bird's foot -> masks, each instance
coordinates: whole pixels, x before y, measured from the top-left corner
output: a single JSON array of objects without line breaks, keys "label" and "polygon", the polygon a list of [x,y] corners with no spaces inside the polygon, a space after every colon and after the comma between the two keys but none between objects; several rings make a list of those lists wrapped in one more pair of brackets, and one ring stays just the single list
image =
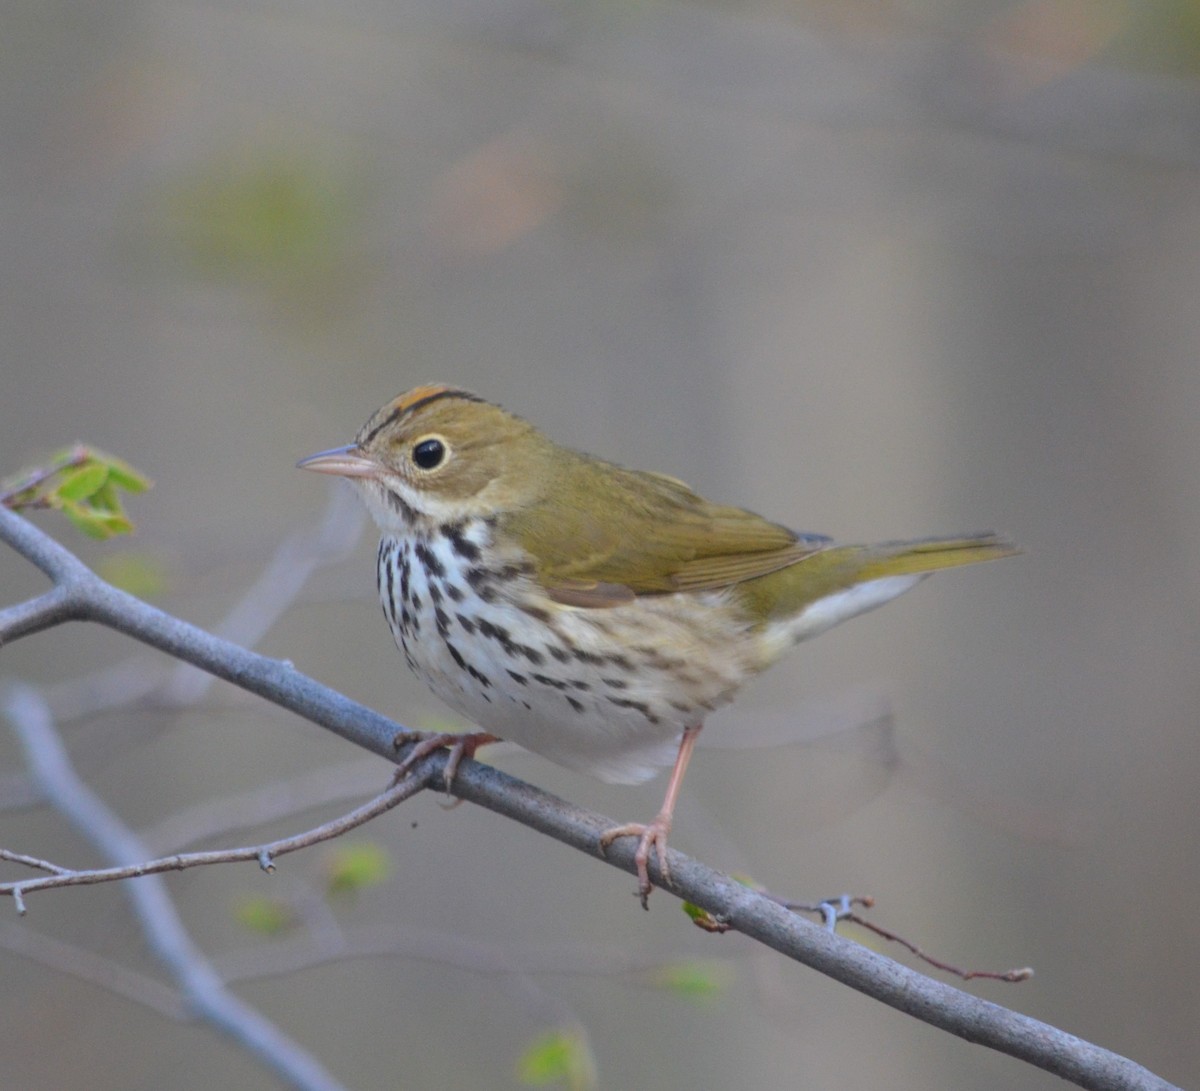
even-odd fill
[{"label": "bird's foot", "polygon": [[648,910],[648,899],[652,886],[648,872],[648,864],[652,849],[655,853],[662,882],[670,882],[670,872],[666,857],[667,838],[672,824],[672,814],[663,810],[648,824],[631,823],[611,828],[603,832],[600,837],[600,846],[602,855],[614,841],[622,837],[638,837],[639,841],[635,854],[638,882],[638,894],[643,908]]},{"label": "bird's foot", "polygon": [[393,747],[397,749],[412,744],[412,750],[398,763],[393,782],[397,783],[408,775],[417,762],[440,748],[449,748],[449,754],[444,771],[444,782],[448,793],[463,757],[472,759],[480,746],[499,741],[498,737],[482,732],[458,734],[452,733],[401,732],[393,740]]}]

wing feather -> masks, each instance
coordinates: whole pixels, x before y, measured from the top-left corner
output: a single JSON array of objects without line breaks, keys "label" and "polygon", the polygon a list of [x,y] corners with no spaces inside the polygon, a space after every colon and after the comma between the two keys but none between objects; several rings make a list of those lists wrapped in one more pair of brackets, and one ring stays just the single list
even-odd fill
[{"label": "wing feather", "polygon": [[571,468],[578,472],[559,474],[537,503],[506,515],[505,527],[536,560],[538,578],[554,600],[570,605],[595,608],[614,607],[639,595],[720,589],[780,570],[825,547],[830,539],[816,535],[801,535],[746,510],[710,503],[679,481],[663,475],[580,461]]}]

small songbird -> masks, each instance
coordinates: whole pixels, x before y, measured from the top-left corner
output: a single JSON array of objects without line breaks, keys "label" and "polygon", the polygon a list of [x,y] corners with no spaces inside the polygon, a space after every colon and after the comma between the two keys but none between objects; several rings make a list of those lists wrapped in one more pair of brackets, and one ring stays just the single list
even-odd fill
[{"label": "small songbird", "polygon": [[451,780],[460,758],[486,743],[505,738],[562,765],[618,783],[638,783],[674,762],[662,810],[649,824],[625,824],[604,832],[602,847],[625,835],[640,838],[635,858],[643,906],[651,888],[647,865],[653,851],[666,878],[665,846],[684,773],[705,718],[795,644],[900,595],[935,570],[1011,556],[1015,546],[992,533],[867,545],[836,545],[822,535],[799,534],[743,509],[710,503],[673,477],[623,467],[556,444],[524,420],[464,390],[423,384],[383,406],[363,427],[352,444],[303,459],[300,467],[351,479],[382,532],[377,558],[378,587],[385,617],[410,668],[446,703],[484,730],[465,736],[428,735],[407,759],[407,765],[442,745],[453,747],[446,778]]}]

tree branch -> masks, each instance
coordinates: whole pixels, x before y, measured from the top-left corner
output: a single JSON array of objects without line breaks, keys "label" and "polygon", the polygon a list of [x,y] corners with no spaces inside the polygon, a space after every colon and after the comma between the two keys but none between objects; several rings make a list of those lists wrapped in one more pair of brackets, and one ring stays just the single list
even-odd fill
[{"label": "tree branch", "polygon": [[[4,707],[24,747],[33,774],[49,800],[62,813],[120,869],[132,868],[145,879],[124,886],[147,942],[157,958],[167,966],[180,987],[189,1009],[235,1040],[302,1091],[344,1091],[343,1085],[334,1079],[317,1060],[251,1006],[228,991],[204,953],[193,943],[161,878],[137,870],[147,854],[140,840],[78,776],[70,763],[44,701],[28,686],[13,686],[7,696]],[[58,874],[32,881],[32,886],[71,878]]]},{"label": "tree branch", "polygon": [[147,844],[122,825],[120,837],[116,836],[120,820],[81,781],[70,765],[46,704],[33,688],[14,684],[3,696],[0,705],[24,748],[31,772],[47,798],[118,863],[108,868],[68,869],[53,863],[1,849],[0,857],[51,873],[46,876],[0,884],[0,895],[12,896],[20,913],[25,913],[24,896],[29,893],[69,886],[88,885],[148,876],[221,863],[257,861],[264,870],[272,871],[275,858],[341,836],[396,806],[426,788],[429,775],[421,764],[411,775],[349,813],[298,834],[257,845],[171,855],[151,860]]},{"label": "tree branch", "polygon": [[[267,658],[173,617],[101,580],[70,552],[20,516],[0,506],[0,538],[53,579],[59,592],[50,611],[30,612],[28,603],[0,610],[0,645],[69,620],[88,620],[103,624],[256,694],[392,761],[397,756],[392,740],[406,728],[297,672],[290,662]],[[48,600],[48,594],[33,602]]]},{"label": "tree branch", "polygon": [[[667,883],[652,865],[655,883],[775,950],[910,1015],[969,1040],[1017,1057],[1089,1089],[1169,1089],[1171,1085],[1136,1063],[1058,1029],[929,978],[805,920],[772,900],[676,851],[668,850],[672,879]],[[104,583],[67,551],[17,515],[0,508],[0,537],[57,581],[65,601],[42,613],[23,606],[0,611],[0,643],[50,626],[70,617],[97,621],[230,681],[385,757],[395,758],[392,740],[402,727],[322,686],[285,663],[259,656],[170,616]],[[454,794],[548,835],[593,857],[600,856],[600,835],[613,821],[579,808],[476,761],[463,761],[453,785]],[[604,857],[610,865],[634,873],[633,844],[617,841]],[[421,764],[420,774],[436,784],[446,757],[439,752]]]}]

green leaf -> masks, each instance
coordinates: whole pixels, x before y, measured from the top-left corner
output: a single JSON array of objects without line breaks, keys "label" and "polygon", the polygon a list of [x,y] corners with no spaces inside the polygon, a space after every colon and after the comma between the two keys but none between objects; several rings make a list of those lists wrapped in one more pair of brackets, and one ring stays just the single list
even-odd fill
[{"label": "green leaf", "polygon": [[699,1002],[710,1001],[727,988],[729,981],[729,968],[726,964],[708,960],[688,960],[666,964],[652,972],[648,981],[655,987],[667,990],[686,999]]},{"label": "green leaf", "polygon": [[131,532],[134,526],[122,509],[119,490],[143,492],[152,482],[124,461],[94,449],[78,444],[55,453],[49,463],[0,482],[0,502],[14,510],[29,508],[49,508],[61,511],[76,528],[90,537],[104,539]]},{"label": "green leaf", "polygon": [[87,536],[100,540],[104,540],[118,535],[131,533],[133,525],[124,514],[100,512],[72,501],[62,502],[61,510],[74,526]]},{"label": "green leaf", "polygon": [[106,480],[88,499],[89,504],[97,510],[112,512],[120,511],[120,498],[109,474]]},{"label": "green leaf", "polygon": [[696,926],[709,933],[720,934],[728,931],[730,926],[726,920],[717,917],[701,907],[689,902],[685,901],[681,905],[682,910]]},{"label": "green leaf", "polygon": [[109,469],[101,463],[89,462],[78,468],[64,473],[57,488],[51,493],[67,500],[82,500],[90,497],[108,481]]},{"label": "green leaf", "polygon": [[108,470],[111,482],[128,493],[141,493],[150,488],[153,484],[152,480],[137,470],[124,460],[92,448],[93,456],[103,461]]},{"label": "green leaf", "polygon": [[390,873],[390,860],[385,849],[373,842],[360,842],[339,847],[328,855],[326,863],[326,883],[328,892],[332,895],[352,894],[385,881]]},{"label": "green leaf", "polygon": [[530,1044],[518,1060],[517,1077],[522,1083],[532,1086],[545,1086],[559,1082],[574,1091],[585,1091],[598,1086],[598,1078],[594,1059],[584,1030],[572,1028],[554,1030],[541,1035]]},{"label": "green leaf", "polygon": [[242,900],[234,908],[234,916],[241,925],[250,930],[266,936],[276,936],[296,926],[297,922],[294,914],[286,904],[278,900],[264,897],[254,897]]}]

